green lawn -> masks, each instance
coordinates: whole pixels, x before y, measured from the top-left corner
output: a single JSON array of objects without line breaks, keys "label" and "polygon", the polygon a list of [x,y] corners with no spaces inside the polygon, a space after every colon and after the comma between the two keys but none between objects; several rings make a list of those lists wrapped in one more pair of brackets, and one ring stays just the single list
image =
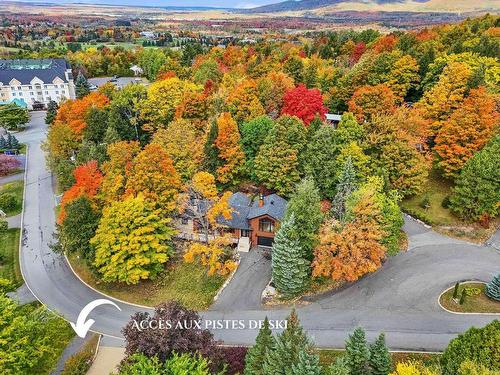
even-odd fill
[{"label": "green lawn", "polygon": [[22,181],[16,181],[9,183],[0,186],[0,196],[4,194],[14,194],[16,198],[17,203],[14,209],[6,211],[7,216],[13,216],[21,213],[22,208],[23,190],[24,186],[24,182]]},{"label": "green lawn", "polygon": [[0,278],[2,278],[10,280],[14,286],[18,286],[22,284],[22,277],[19,266],[19,259],[18,254],[20,235],[20,229],[9,229],[7,232],[0,234]]},{"label": "green lawn", "polygon": [[440,298],[440,302],[446,309],[457,312],[480,313],[500,313],[500,301],[495,301],[486,296],[485,289],[486,284],[482,283],[464,283],[460,285],[458,292],[458,299],[459,299],[464,288],[473,288],[479,290],[479,294],[464,297],[466,299],[462,305],[453,300],[454,287],[447,290]]},{"label": "green lawn", "polygon": [[216,275],[212,276],[208,276],[205,267],[194,263],[190,264],[179,261],[169,265],[164,273],[153,281],[143,281],[136,285],[129,285],[118,283],[107,283],[99,281],[97,277],[91,272],[83,260],[79,259],[74,255],[68,256],[73,268],[85,282],[99,290],[116,298],[141,305],[154,306],[162,302],[170,300],[176,300],[188,308],[196,310],[206,310],[212,303],[214,297],[224,282],[226,277]]},{"label": "green lawn", "polygon": [[[406,199],[402,203],[402,208],[411,215],[416,217],[429,224],[434,225],[454,225],[460,221],[451,213],[449,209],[442,207],[442,203],[445,197],[451,194],[452,183],[441,178],[436,171],[432,171],[422,193]],[[429,208],[423,208],[422,203],[427,196],[429,203]]]}]

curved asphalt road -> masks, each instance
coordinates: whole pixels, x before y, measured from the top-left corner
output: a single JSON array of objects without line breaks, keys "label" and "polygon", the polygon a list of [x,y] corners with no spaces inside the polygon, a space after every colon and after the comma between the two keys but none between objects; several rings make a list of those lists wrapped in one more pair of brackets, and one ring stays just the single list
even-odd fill
[{"label": "curved asphalt road", "polygon": [[[319,347],[343,347],[346,335],[359,325],[365,328],[370,339],[382,331],[386,332],[388,345],[394,350],[442,350],[452,338],[472,325],[482,326],[496,318],[492,315],[458,315],[445,312],[437,305],[437,298],[441,291],[458,280],[472,279],[489,280],[495,272],[500,271],[500,254],[492,248],[474,245],[442,236],[407,219],[405,227],[410,239],[410,250],[388,260],[382,269],[338,293],[321,299],[298,310],[303,325]],[[34,112],[29,129],[18,135],[19,140],[29,144],[29,152],[25,194],[21,266],[26,283],[38,299],[51,309],[61,314],[74,323],[80,311],[88,302],[104,296],[84,285],[70,270],[63,257],[52,252],[49,247],[54,229],[54,194],[51,175],[46,166],[44,154],[40,147],[46,136],[43,112]],[[122,312],[110,306],[99,306],[89,316],[96,321],[91,329],[110,336],[121,337],[121,329],[133,314],[141,308],[119,302]],[[263,319],[266,315],[273,319],[282,319],[289,313],[289,309],[263,309],[259,305],[252,309],[239,309],[237,303],[203,313],[204,319]],[[233,330],[226,329],[214,331],[216,338],[224,340],[228,344],[252,344],[257,333],[255,329]]]}]

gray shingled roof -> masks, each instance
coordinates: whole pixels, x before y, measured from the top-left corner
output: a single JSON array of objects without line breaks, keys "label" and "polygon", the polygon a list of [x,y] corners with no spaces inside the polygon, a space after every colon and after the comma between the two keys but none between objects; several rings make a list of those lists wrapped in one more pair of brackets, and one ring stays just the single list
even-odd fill
[{"label": "gray shingled roof", "polygon": [[65,71],[71,68],[68,62],[63,59],[20,59],[15,60],[0,60],[0,80],[4,85],[8,85],[10,81],[14,78],[21,82],[24,85],[29,84],[35,76],[42,80],[45,83],[50,83],[57,77],[67,82]]},{"label": "gray shingled roof", "polygon": [[233,194],[229,200],[229,204],[233,210],[232,217],[229,221],[221,217],[218,219],[219,223],[232,228],[243,229],[250,229],[248,220],[265,215],[267,215],[279,221],[281,221],[285,213],[287,205],[287,201],[278,195],[274,194],[264,197],[264,204],[261,208],[259,205],[258,198],[252,201],[246,194],[239,192]]}]

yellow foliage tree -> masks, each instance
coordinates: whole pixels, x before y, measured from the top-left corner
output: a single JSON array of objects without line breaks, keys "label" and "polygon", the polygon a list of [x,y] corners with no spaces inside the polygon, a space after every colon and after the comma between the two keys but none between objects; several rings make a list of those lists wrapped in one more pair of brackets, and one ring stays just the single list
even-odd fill
[{"label": "yellow foliage tree", "polygon": [[148,88],[147,99],[138,103],[141,119],[146,123],[143,127],[144,131],[153,132],[159,128],[165,127],[171,122],[175,115],[176,109],[183,99],[186,93],[191,92],[201,91],[202,87],[188,81],[182,80],[176,77],[172,77],[167,79],[155,82]]},{"label": "yellow foliage tree", "polygon": [[167,261],[172,250],[168,244],[175,232],[170,226],[171,220],[164,217],[159,210],[154,208],[141,194],[136,197],[131,196],[122,201],[118,201],[105,208],[96,233],[90,242],[96,249],[94,264],[103,281],[110,282],[116,281],[131,284],[137,284],[140,280],[155,278],[163,269],[163,264]]},{"label": "yellow foliage tree", "polygon": [[203,137],[199,135],[194,124],[188,120],[178,119],[171,123],[168,127],[159,129],[153,136],[152,142],[159,144],[163,147],[173,162],[176,169],[184,181],[189,181],[199,169],[204,157],[203,150],[203,146],[204,142]]},{"label": "yellow foliage tree", "polygon": [[247,79],[242,82],[232,91],[227,99],[227,105],[229,110],[237,122],[240,123],[244,122],[259,116],[265,114],[264,109],[259,99],[256,84],[254,80]]},{"label": "yellow foliage tree", "polygon": [[131,195],[143,194],[144,198],[154,204],[161,209],[163,213],[168,214],[172,212],[176,207],[179,192],[182,188],[180,178],[167,152],[166,152],[160,144],[150,143],[137,155],[132,164],[125,188],[125,195],[133,194]]},{"label": "yellow foliage tree", "polygon": [[237,263],[234,259],[234,251],[229,246],[231,243],[231,238],[227,235],[217,237],[208,243],[192,242],[184,256],[184,261],[188,263],[193,263],[198,260],[203,266],[208,266],[208,275],[211,276],[217,274],[224,276],[229,274],[237,268]]}]

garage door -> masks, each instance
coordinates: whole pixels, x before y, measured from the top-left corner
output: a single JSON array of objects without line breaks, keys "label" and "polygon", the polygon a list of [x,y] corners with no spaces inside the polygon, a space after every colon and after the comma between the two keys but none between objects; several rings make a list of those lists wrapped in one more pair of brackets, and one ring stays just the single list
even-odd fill
[{"label": "garage door", "polygon": [[274,240],[274,239],[270,237],[266,237],[258,236],[257,239],[257,245],[262,246],[272,247]]}]

